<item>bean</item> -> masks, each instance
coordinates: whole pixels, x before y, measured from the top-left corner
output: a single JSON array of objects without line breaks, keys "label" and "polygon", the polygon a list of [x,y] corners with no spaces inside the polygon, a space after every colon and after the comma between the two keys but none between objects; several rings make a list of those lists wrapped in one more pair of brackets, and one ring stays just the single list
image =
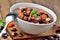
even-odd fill
[{"label": "bean", "polygon": [[28,19],[28,17],[26,16],[24,16],[24,20],[27,21]]}]

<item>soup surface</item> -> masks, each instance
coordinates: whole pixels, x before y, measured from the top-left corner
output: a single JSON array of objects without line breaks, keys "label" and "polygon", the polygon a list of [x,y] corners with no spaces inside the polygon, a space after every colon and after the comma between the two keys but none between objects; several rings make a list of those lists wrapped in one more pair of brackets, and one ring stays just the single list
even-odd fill
[{"label": "soup surface", "polygon": [[44,24],[51,23],[53,20],[52,16],[44,10],[32,7],[28,7],[22,6],[24,7],[15,8],[17,9],[13,10],[13,12],[17,13],[19,18],[25,21],[32,22],[33,23]]}]

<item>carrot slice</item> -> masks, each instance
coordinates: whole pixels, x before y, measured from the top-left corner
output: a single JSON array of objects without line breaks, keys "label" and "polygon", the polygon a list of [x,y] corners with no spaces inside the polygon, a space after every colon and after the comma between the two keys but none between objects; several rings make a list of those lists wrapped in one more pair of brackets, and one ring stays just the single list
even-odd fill
[{"label": "carrot slice", "polygon": [[14,22],[10,22],[8,25],[8,28],[11,28],[14,24]]},{"label": "carrot slice", "polygon": [[46,19],[47,18],[46,14],[43,14],[42,17],[42,19]]},{"label": "carrot slice", "polygon": [[31,12],[28,10],[25,12],[29,14]]},{"label": "carrot slice", "polygon": [[33,20],[36,18],[32,17],[32,21]]},{"label": "carrot slice", "polygon": [[19,15],[19,19],[20,17],[22,19],[24,16],[23,12],[22,14],[21,12]]},{"label": "carrot slice", "polygon": [[18,10],[18,15],[20,19],[21,17],[21,20],[24,16],[24,14],[20,11],[22,10]]}]

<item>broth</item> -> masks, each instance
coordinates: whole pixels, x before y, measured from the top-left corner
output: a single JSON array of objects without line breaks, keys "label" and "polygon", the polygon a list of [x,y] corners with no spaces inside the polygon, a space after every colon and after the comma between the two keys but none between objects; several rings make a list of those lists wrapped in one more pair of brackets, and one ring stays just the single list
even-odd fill
[{"label": "broth", "polygon": [[53,21],[53,17],[48,13],[44,10],[32,7],[28,7],[22,6],[24,7],[17,8],[14,10],[12,11],[16,13],[17,13],[19,18],[25,21],[32,22],[33,23],[44,24],[51,23]]}]

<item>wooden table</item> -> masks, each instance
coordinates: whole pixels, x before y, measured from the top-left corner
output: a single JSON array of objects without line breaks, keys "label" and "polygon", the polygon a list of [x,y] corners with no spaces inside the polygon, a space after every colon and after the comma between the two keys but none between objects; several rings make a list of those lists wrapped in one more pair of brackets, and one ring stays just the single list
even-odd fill
[{"label": "wooden table", "polygon": [[[20,2],[18,3],[24,2],[35,3],[40,4],[49,8],[53,10],[56,14],[58,18],[56,24],[58,26],[60,26],[60,22],[59,24],[60,20],[60,0],[0,0],[0,20],[4,18],[5,18],[6,14],[10,13],[9,12],[9,8],[14,4]],[[5,40],[11,40],[9,38]],[[4,40],[6,39],[2,39],[0,40]]]}]

